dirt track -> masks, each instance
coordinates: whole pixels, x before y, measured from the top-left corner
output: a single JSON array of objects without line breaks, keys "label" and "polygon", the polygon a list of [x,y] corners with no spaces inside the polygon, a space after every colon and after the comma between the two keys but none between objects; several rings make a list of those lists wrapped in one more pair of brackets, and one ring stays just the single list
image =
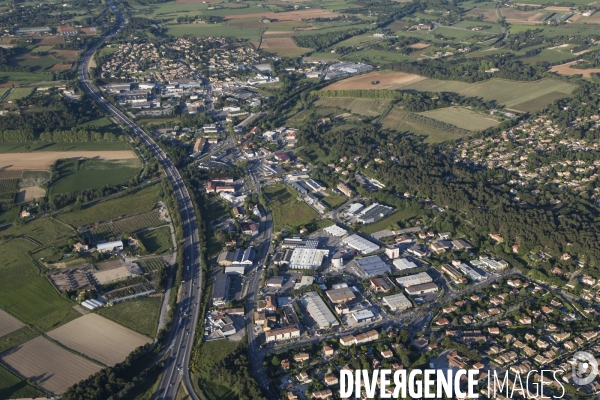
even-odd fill
[{"label": "dirt track", "polygon": [[117,151],[80,151],[48,152],[12,153],[5,153],[0,155],[0,170],[48,170],[58,159],[80,159],[85,158],[92,159],[115,160],[130,159],[137,158],[136,154],[131,150],[119,150]]}]

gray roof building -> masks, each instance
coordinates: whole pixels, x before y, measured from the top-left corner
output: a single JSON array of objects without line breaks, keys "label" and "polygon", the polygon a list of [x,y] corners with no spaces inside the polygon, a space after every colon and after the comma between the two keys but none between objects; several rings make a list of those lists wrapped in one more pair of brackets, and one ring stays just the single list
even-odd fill
[{"label": "gray roof building", "polygon": [[311,317],[321,329],[326,329],[333,326],[338,326],[339,322],[319,295],[313,291],[305,294],[302,298],[302,302]]},{"label": "gray roof building", "polygon": [[378,255],[357,259],[354,260],[354,264],[364,278],[368,278],[373,277],[387,273],[391,273],[391,269]]}]

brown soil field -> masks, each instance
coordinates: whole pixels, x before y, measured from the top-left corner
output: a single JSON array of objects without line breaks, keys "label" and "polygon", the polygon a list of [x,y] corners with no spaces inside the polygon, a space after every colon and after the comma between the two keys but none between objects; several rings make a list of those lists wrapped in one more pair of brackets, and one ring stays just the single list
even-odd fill
[{"label": "brown soil field", "polygon": [[0,170],[0,179],[17,179],[21,178],[22,172],[23,171],[11,170],[12,171],[6,170]]},{"label": "brown soil field", "polygon": [[502,14],[506,19],[507,21],[512,22],[524,21],[527,22],[541,22],[545,17],[550,14],[542,12],[534,11],[522,11],[511,9],[502,9]]},{"label": "brown soil field", "polygon": [[484,17],[483,21],[492,22],[496,22],[498,18],[498,16],[495,9],[484,9],[476,8],[467,12],[466,15],[471,16],[476,16],[483,15]]},{"label": "brown soil field", "polygon": [[16,202],[17,204],[30,202],[36,199],[39,199],[45,196],[46,190],[37,186],[30,186],[28,187],[20,188],[16,198]]},{"label": "brown soil field", "polygon": [[580,74],[586,78],[590,78],[592,73],[600,73],[600,68],[582,69],[570,68],[570,65],[576,64],[578,62],[576,61],[572,62],[555,66],[550,69],[551,72],[556,72],[560,74],[567,75],[575,75]]},{"label": "brown soil field", "polygon": [[597,12],[592,15],[588,17],[587,17],[580,15],[576,15],[580,17],[577,20],[578,23],[583,23],[600,24],[600,12]]},{"label": "brown soil field", "polygon": [[55,57],[68,62],[73,62],[76,58],[78,54],[78,51],[72,50],[52,50],[50,53],[55,56]]},{"label": "brown soil field", "polygon": [[96,314],[87,314],[68,323],[54,330],[47,333],[48,336],[65,346],[98,361],[106,365],[111,366],[123,361],[131,351],[138,347],[150,342],[150,339],[140,334]]},{"label": "brown soil field", "polygon": [[576,22],[582,18],[582,16],[581,14],[578,14],[574,15],[567,20],[569,22]]},{"label": "brown soil field", "polygon": [[47,70],[52,71],[62,71],[69,70],[72,68],[72,64],[56,64]]},{"label": "brown soil field", "polygon": [[566,12],[570,11],[571,7],[552,6],[551,6],[547,7],[546,6],[545,10],[552,11]]},{"label": "brown soil field", "polygon": [[[376,72],[372,72],[367,74],[352,77],[332,84],[322,89],[323,90],[335,90],[374,89],[398,89],[428,78],[417,75],[399,72],[390,72],[386,73]],[[379,84],[375,85],[372,84],[373,81],[379,81]]]},{"label": "brown soil field", "polygon": [[0,360],[21,375],[35,382],[44,389],[55,394],[60,394],[74,384],[101,370],[101,366],[76,355],[58,346],[42,336],[40,336],[10,350],[0,355]]},{"label": "brown soil field", "polygon": [[138,158],[132,150],[119,150],[117,151],[83,151],[47,152],[13,153],[2,154],[0,158],[0,169],[15,170],[49,170],[51,166],[59,159],[81,159],[85,158],[92,159],[117,160]]},{"label": "brown soil field", "polygon": [[23,323],[9,314],[2,310],[0,310],[0,337],[4,336],[23,327],[24,325]]},{"label": "brown soil field", "polygon": [[406,47],[416,49],[423,49],[429,47],[430,45],[426,43],[414,43],[416,44],[412,44]]},{"label": "brown soil field", "polygon": [[273,31],[268,30],[263,33],[263,36],[295,36],[295,31],[277,31],[273,30]]},{"label": "brown soil field", "polygon": [[321,17],[319,18],[337,17],[339,14],[325,10],[317,9],[304,9],[306,10],[301,10],[282,12],[277,13],[271,12],[249,14],[229,15],[224,18],[228,19],[251,18],[266,18],[280,20],[300,20]]},{"label": "brown soil field", "polygon": [[207,3],[216,2],[220,2],[223,0],[176,0],[177,3],[188,4],[193,4],[206,2]]},{"label": "brown soil field", "polygon": [[267,38],[263,40],[261,44],[261,48],[269,49],[270,48],[293,48],[298,47],[292,38],[288,37],[274,37],[272,38]]},{"label": "brown soil field", "polygon": [[52,38],[46,37],[47,38],[42,38],[39,42],[39,44],[46,45],[55,45],[64,43],[64,39],[63,38],[53,37]]}]

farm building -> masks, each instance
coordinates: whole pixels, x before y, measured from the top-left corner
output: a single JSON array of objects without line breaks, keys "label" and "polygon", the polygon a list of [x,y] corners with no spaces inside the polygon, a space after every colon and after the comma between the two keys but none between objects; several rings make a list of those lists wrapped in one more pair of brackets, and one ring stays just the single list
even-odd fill
[{"label": "farm building", "polygon": [[123,249],[123,242],[119,240],[120,241],[114,241],[98,244],[97,244],[96,248],[98,252],[107,252],[118,251]]}]

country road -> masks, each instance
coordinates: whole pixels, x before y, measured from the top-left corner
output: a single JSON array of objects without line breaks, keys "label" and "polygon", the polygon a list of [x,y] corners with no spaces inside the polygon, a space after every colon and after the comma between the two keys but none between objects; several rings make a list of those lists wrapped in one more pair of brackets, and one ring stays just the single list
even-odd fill
[{"label": "country road", "polygon": [[134,123],[123,113],[104,98],[96,87],[91,83],[88,72],[90,61],[98,47],[111,38],[127,23],[122,14],[111,1],[107,0],[107,4],[117,16],[117,28],[103,37],[83,55],[78,70],[78,76],[84,91],[109,115],[123,127],[127,129],[134,135],[140,138],[160,163],[167,177],[171,183],[176,196],[182,221],[183,234],[184,274],[181,291],[180,301],[174,315],[174,325],[169,340],[170,353],[165,362],[165,369],[155,395],[155,399],[175,399],[181,379],[193,399],[198,399],[192,387],[188,373],[190,357],[195,335],[201,298],[202,276],[200,256],[198,228],[192,201],[188,191],[177,169],[159,146],[139,127]]}]

